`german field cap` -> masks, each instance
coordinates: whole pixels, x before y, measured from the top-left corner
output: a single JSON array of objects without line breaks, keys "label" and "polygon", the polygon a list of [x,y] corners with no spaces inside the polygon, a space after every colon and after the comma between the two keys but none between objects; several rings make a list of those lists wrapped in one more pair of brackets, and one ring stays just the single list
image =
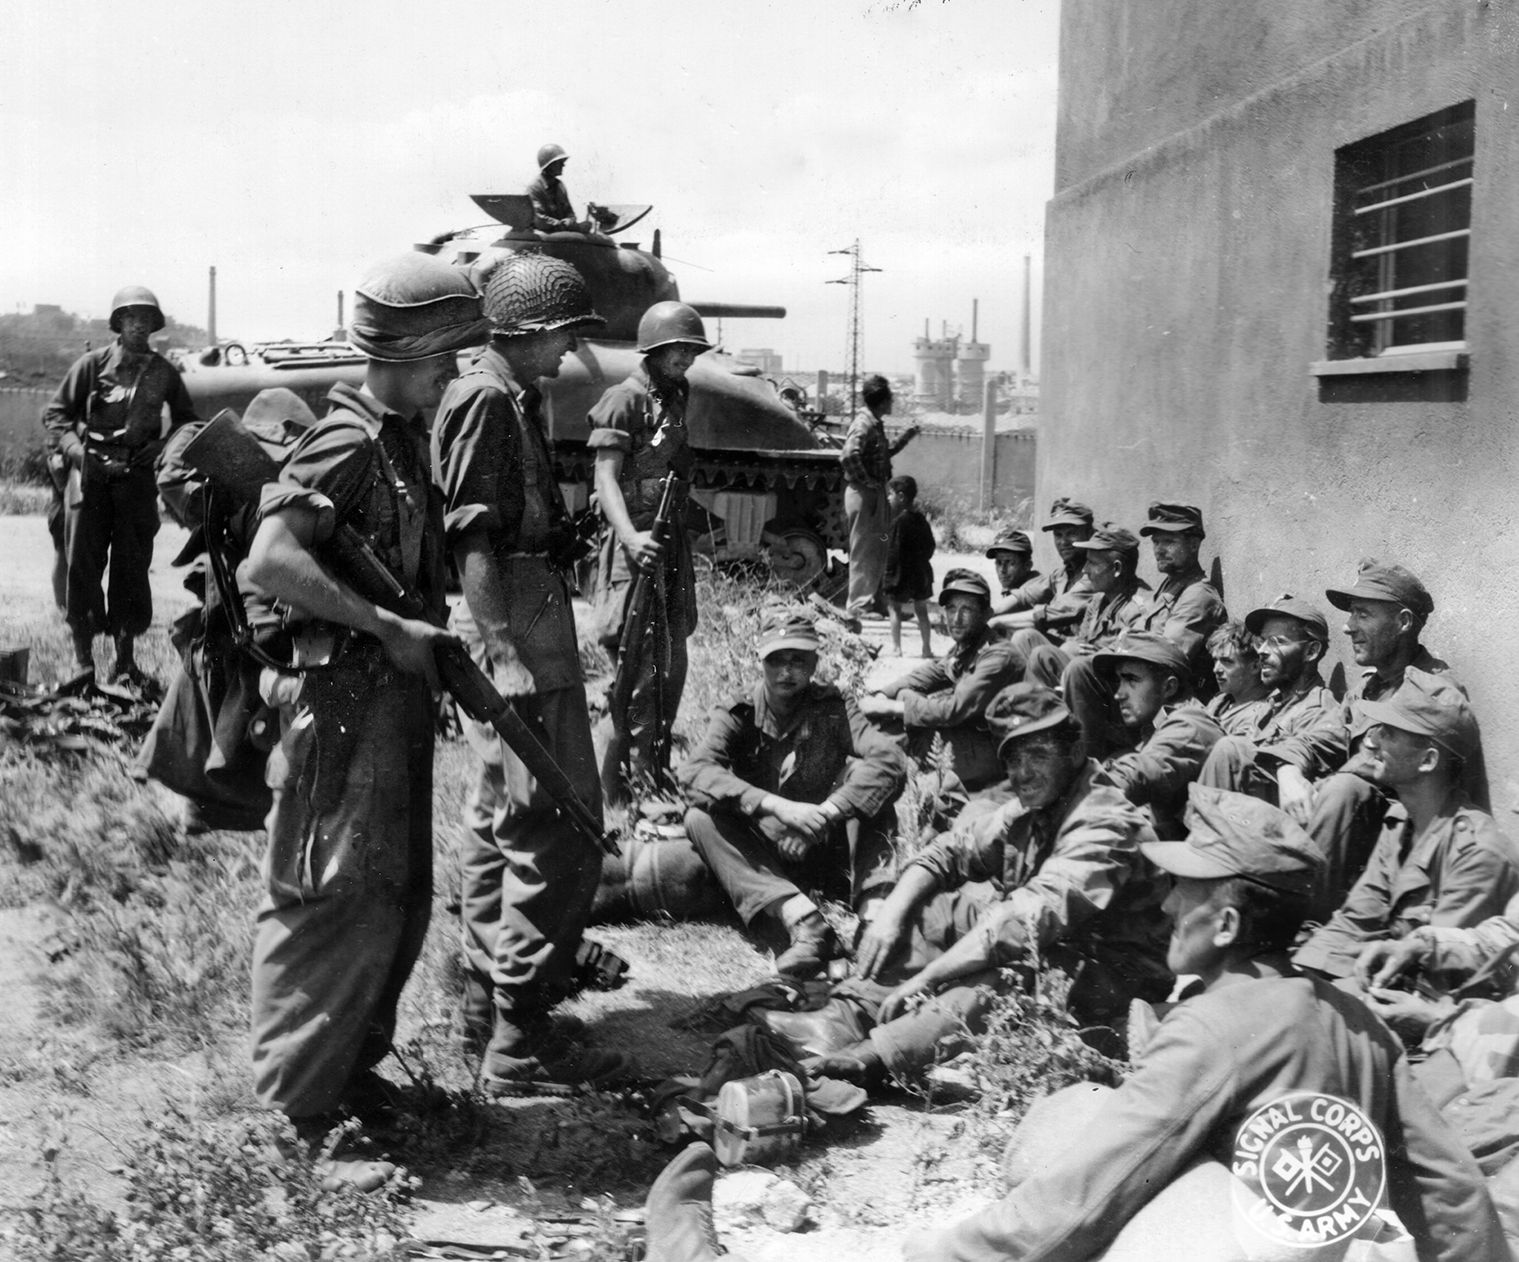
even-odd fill
[{"label": "german field cap", "polygon": [[1113,522],[1105,522],[1095,528],[1093,533],[1088,539],[1076,542],[1075,547],[1092,551],[1137,552],[1140,546],[1139,538],[1126,528]]},{"label": "german field cap", "polygon": [[1279,808],[1254,797],[1192,782],[1189,786],[1189,799],[1184,818],[1188,836],[1182,841],[1140,843],[1142,852],[1154,865],[1175,876],[1194,879],[1224,879],[1239,876],[1288,894],[1312,894],[1325,864],[1316,844],[1306,832]]},{"label": "german field cap", "polygon": [[939,604],[943,603],[946,597],[954,593],[962,593],[980,597],[989,604],[991,600],[990,585],[984,577],[974,571],[963,568],[955,568],[948,571],[944,577],[938,598]]},{"label": "german field cap", "polygon": [[1399,688],[1384,701],[1361,701],[1360,708],[1367,720],[1431,738],[1462,759],[1469,757],[1476,747],[1478,732],[1476,720],[1468,700],[1449,679],[1409,666]]},{"label": "german field cap", "polygon": [[1148,510],[1148,520],[1139,533],[1143,536],[1150,536],[1157,533],[1171,533],[1192,532],[1201,537],[1205,536],[1201,509],[1191,505],[1167,502],[1152,502]]},{"label": "german field cap", "polygon": [[1026,532],[1016,529],[1010,529],[1000,532],[985,552],[986,557],[994,557],[1001,553],[1031,555],[1033,550],[1031,540]]},{"label": "german field cap", "polygon": [[998,756],[1004,756],[1011,742],[1074,720],[1059,693],[1038,683],[1022,682],[1006,687],[993,698],[986,710],[986,723],[998,743]]},{"label": "german field cap", "polygon": [[1245,621],[1246,628],[1252,635],[1258,635],[1267,619],[1277,616],[1289,617],[1303,624],[1314,638],[1326,644],[1328,640],[1327,618],[1315,604],[1287,593],[1278,597],[1269,604],[1252,610],[1247,615]]},{"label": "german field cap", "polygon": [[1395,603],[1407,608],[1422,618],[1427,618],[1433,611],[1434,603],[1423,583],[1404,566],[1368,556],[1360,562],[1355,584],[1347,589],[1327,589],[1325,595],[1332,605],[1341,610],[1349,610],[1352,600],[1369,600]]},{"label": "german field cap", "polygon": [[1173,672],[1184,681],[1190,680],[1191,673],[1187,654],[1176,644],[1159,633],[1128,631],[1121,634],[1109,645],[1095,654],[1093,658],[1094,665],[1100,668],[1110,668],[1122,660],[1134,660],[1157,666]]},{"label": "german field cap", "polygon": [[269,387],[258,392],[250,401],[243,413],[242,420],[244,426],[265,441],[286,444],[295,435],[317,425],[317,417],[307,403],[287,387]]},{"label": "german field cap", "polygon": [[816,653],[820,646],[820,636],[812,619],[804,613],[795,609],[773,610],[764,616],[758,638],[758,652],[761,659],[783,649],[799,649]]},{"label": "german field cap", "polygon": [[1093,524],[1094,518],[1093,510],[1085,504],[1065,497],[1059,497],[1052,503],[1049,519],[1041,526],[1041,530],[1049,531],[1061,525],[1089,526]]},{"label": "german field cap", "polygon": [[485,343],[489,336],[489,325],[483,315],[480,296],[467,273],[425,253],[409,252],[374,266],[356,288],[349,338],[367,357],[384,361],[411,362]]}]

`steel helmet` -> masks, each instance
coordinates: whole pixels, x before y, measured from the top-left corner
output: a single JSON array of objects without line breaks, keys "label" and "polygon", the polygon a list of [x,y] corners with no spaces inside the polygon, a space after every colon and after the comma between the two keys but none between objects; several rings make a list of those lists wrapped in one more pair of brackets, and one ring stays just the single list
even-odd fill
[{"label": "steel helmet", "polygon": [[704,351],[712,348],[712,344],[707,338],[701,317],[690,305],[671,300],[657,303],[649,308],[640,319],[637,334],[637,351],[646,353],[665,345],[678,343],[693,345]]},{"label": "steel helmet", "polygon": [[537,159],[540,172],[556,161],[566,160],[570,156],[560,145],[553,143],[543,145],[538,151]]},{"label": "steel helmet", "polygon": [[484,312],[493,334],[510,337],[606,323],[593,308],[590,293],[580,273],[570,264],[537,251],[519,251],[508,255],[490,271],[484,287]]},{"label": "steel helmet", "polygon": [[128,307],[148,307],[154,312],[153,333],[162,330],[165,326],[165,320],[159,303],[152,291],[143,286],[134,285],[125,287],[118,291],[113,299],[109,323],[109,327],[112,332],[121,333],[119,314]]}]

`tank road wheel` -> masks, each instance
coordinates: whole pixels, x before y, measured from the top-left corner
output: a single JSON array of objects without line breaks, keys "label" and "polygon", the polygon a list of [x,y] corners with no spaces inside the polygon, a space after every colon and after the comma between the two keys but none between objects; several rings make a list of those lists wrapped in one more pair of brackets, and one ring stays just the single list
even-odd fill
[{"label": "tank road wheel", "polygon": [[777,581],[799,588],[809,587],[824,571],[827,564],[827,551],[821,539],[813,532],[803,529],[790,529],[776,533],[769,545],[768,552],[771,573]]}]

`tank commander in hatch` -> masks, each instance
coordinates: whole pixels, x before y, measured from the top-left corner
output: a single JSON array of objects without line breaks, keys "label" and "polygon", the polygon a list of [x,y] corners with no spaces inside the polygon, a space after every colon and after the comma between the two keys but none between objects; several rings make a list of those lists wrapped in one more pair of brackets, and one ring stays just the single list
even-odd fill
[{"label": "tank commander in hatch", "polygon": [[593,203],[588,204],[586,219],[577,218],[567,189],[561,177],[570,156],[559,144],[550,143],[542,146],[537,153],[539,175],[527,187],[526,191],[532,202],[534,214],[532,227],[542,232],[571,232],[589,234],[596,232],[603,219],[602,210]]}]

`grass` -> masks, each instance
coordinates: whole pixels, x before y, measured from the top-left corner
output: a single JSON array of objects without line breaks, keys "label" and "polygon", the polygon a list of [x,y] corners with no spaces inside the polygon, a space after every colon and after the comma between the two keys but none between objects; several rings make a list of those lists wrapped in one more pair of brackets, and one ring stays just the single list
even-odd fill
[{"label": "grass", "polygon": [[1032,520],[1033,505],[1031,500],[1023,499],[1010,506],[996,506],[986,513],[976,508],[968,495],[951,492],[929,491],[919,496],[918,505],[932,526],[938,548],[946,552],[983,552],[999,533],[1010,528],[1028,529]]},{"label": "grass", "polygon": [[[174,796],[130,776],[127,751],[61,758],[11,744],[0,749],[0,905],[48,904],[61,913],[57,960],[45,991],[51,1053],[0,1067],[9,1079],[29,1079],[80,1106],[106,1066],[124,1072],[153,1059],[194,1083],[197,1111],[116,1109],[113,1121],[130,1135],[120,1172],[105,1182],[66,1157],[80,1136],[65,1125],[43,1147],[48,1183],[22,1223],[32,1258],[310,1257],[383,1257],[397,1202],[385,1198],[339,1213],[310,1193],[310,1178],[279,1156],[279,1120],[251,1111],[246,1065],[247,966],[260,881],[261,835],[216,832],[184,838]],[[400,1011],[397,1059],[382,1068],[406,1087],[397,1133],[407,1158],[429,1187],[465,1184],[481,1200],[575,1212],[587,1195],[638,1198],[668,1156],[653,1142],[638,1098],[622,1095],[487,1104],[455,1034],[459,989],[457,900],[462,807],[476,773],[475,754],[454,738],[436,748],[434,812],[436,899],[431,930]],[[709,1039],[670,1026],[706,996],[748,987],[769,972],[768,959],[727,926],[648,922],[595,928],[593,937],[637,963],[631,984],[615,993],[583,995],[566,1008],[589,1021],[604,1046],[637,1048],[644,1073],[656,1078],[701,1068]],[[752,686],[757,668],[754,646],[763,607],[788,595],[716,574],[701,579],[701,623],[691,645],[690,679],[676,745],[696,738],[712,705]],[[976,1059],[985,1088],[987,1136],[1004,1123],[1009,1099],[1068,1073],[1096,1072],[1069,1044],[1069,1023],[1028,1004],[1011,1008]],[[65,629],[52,614],[20,607],[0,614],[0,641],[31,644],[34,679],[67,675],[72,661]],[[857,694],[873,655],[835,620],[823,617],[824,661],[841,688]],[[909,784],[900,809],[904,858],[931,836],[932,769]],[[166,680],[177,660],[161,625],[138,642],[142,664]],[[587,1221],[610,1251],[619,1233],[600,1200]],[[801,1176],[826,1185],[827,1157],[808,1159]],[[274,1225],[291,1252],[254,1251]],[[598,649],[583,648],[588,669],[605,668]]]}]

